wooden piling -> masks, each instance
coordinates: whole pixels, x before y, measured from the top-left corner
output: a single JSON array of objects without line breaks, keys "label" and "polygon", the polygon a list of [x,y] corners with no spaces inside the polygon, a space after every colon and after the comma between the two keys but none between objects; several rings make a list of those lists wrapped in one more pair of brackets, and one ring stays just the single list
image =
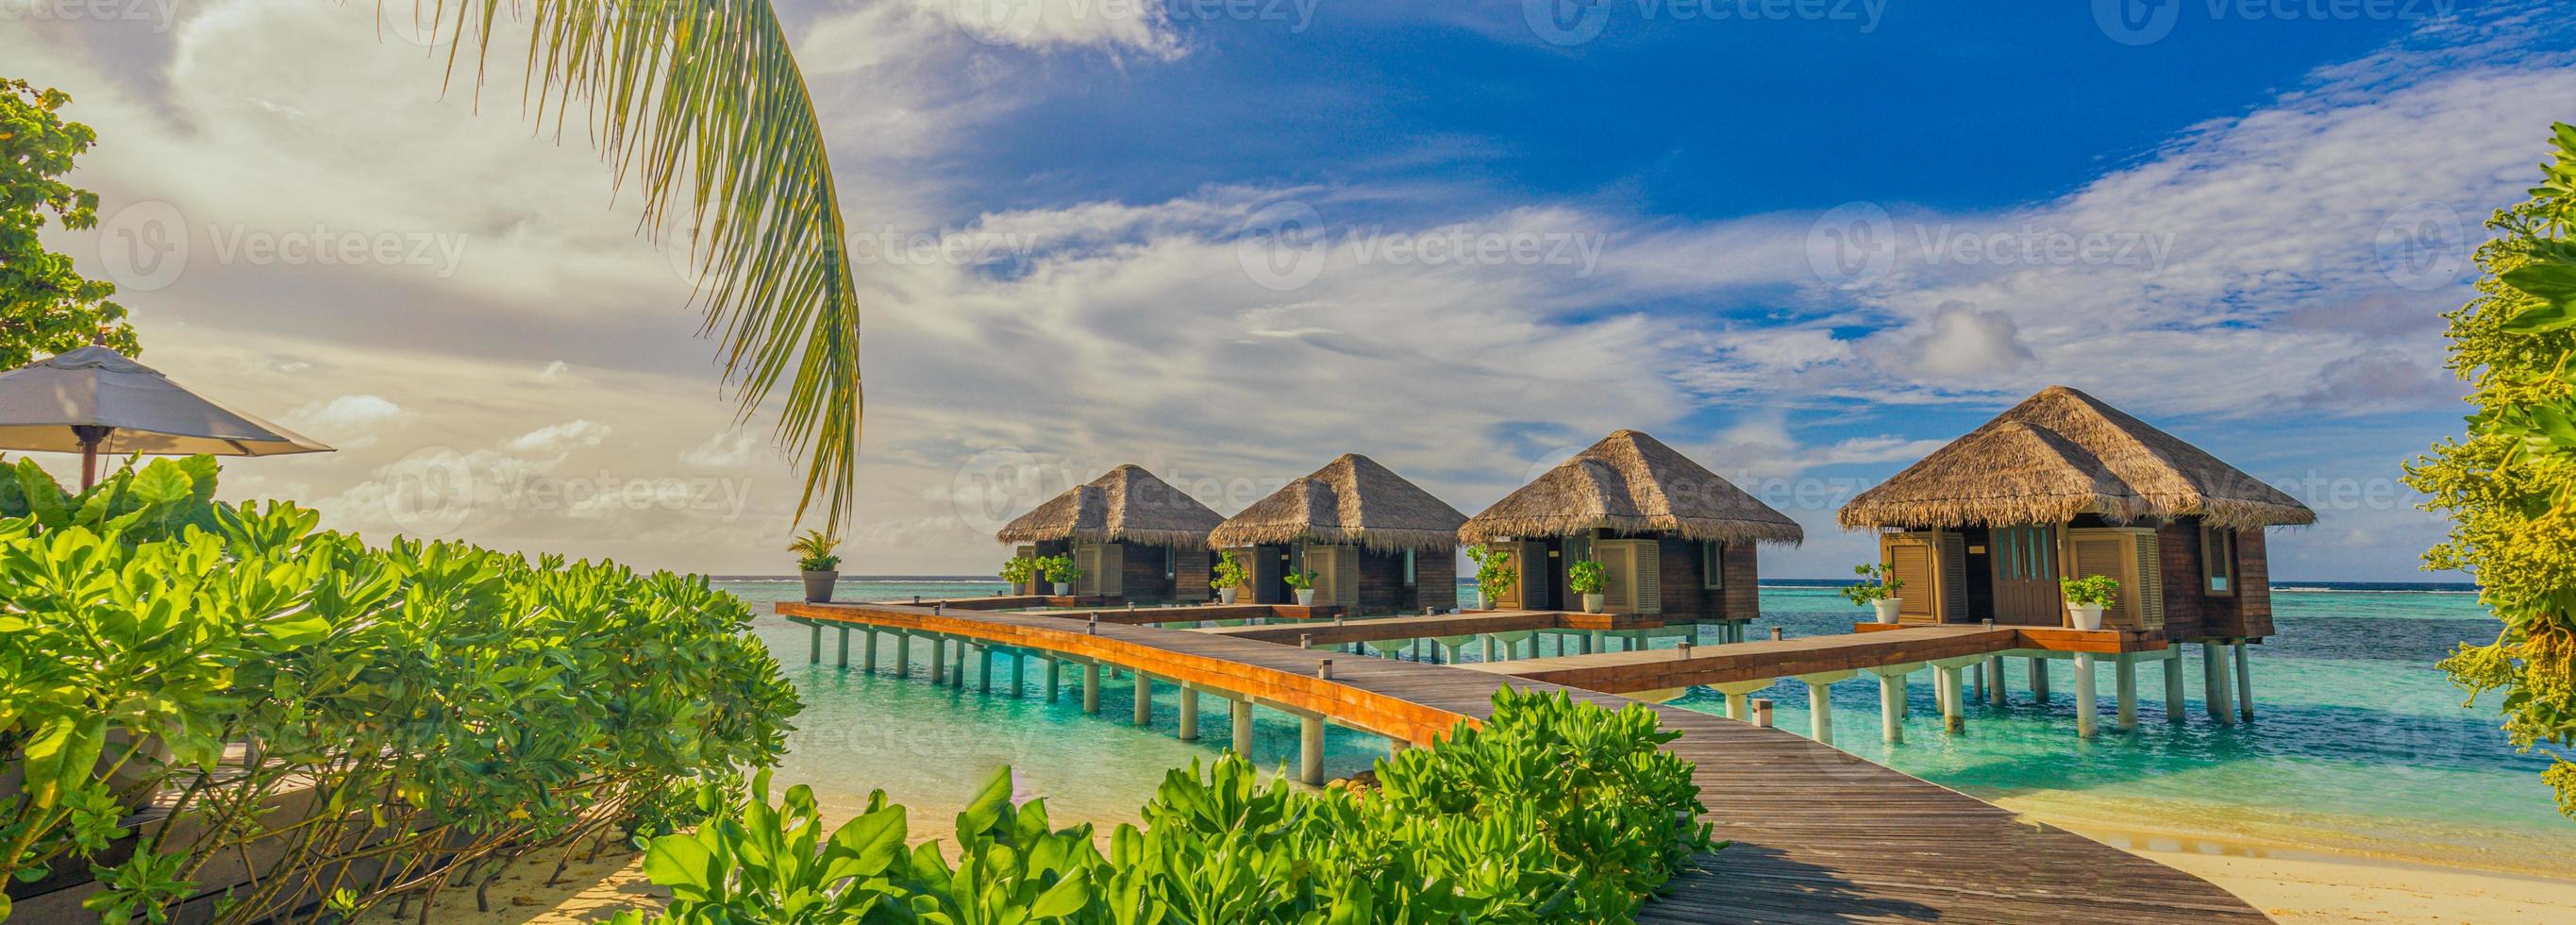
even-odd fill
[{"label": "wooden piling", "polygon": [[2234,698],[2241,719],[2249,722],[2255,719],[2254,697],[2251,688],[2250,665],[2247,657],[2249,652],[2244,641],[2240,639],[2232,644],[2236,683]]},{"label": "wooden piling", "polygon": [[1194,687],[1185,685],[1179,689],[1179,727],[1178,738],[1182,741],[1196,741],[1199,737],[1198,727],[1199,721],[1199,691]]},{"label": "wooden piling", "polygon": [[2123,652],[2115,655],[2115,680],[2117,704],[2116,715],[2117,728],[2123,731],[2130,731],[2136,729],[2137,701],[2135,660],[2132,654]]}]

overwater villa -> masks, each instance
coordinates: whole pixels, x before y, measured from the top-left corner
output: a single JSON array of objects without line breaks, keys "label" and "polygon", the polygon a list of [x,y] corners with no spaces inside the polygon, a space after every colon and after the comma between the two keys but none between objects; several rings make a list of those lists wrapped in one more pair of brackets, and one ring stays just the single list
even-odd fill
[{"label": "overwater villa", "polygon": [[1759,616],[1757,543],[1798,544],[1804,531],[1796,522],[1643,431],[1620,429],[1467,520],[1460,539],[1509,553],[1520,579],[1490,605],[1503,609],[1578,610],[1580,596],[1569,591],[1568,569],[1590,559],[1604,565],[1603,602],[1606,613],[1660,615],[1665,622],[1740,624]]},{"label": "overwater villa", "polygon": [[1837,515],[1845,528],[1879,530],[1882,556],[1905,582],[1899,616],[1902,622],[2061,626],[2068,620],[2057,579],[2105,574],[2119,580],[2122,593],[2104,613],[2104,628],[2138,631],[2174,640],[2260,638],[2272,632],[2264,527],[2313,524],[2315,512],[2288,495],[2193,446],[2078,390],[2056,385],[2040,392],[1851,501]]},{"label": "overwater villa", "polygon": [[[1124,463],[1085,485],[1075,486],[1008,524],[996,534],[999,541],[1019,545],[1014,554],[1025,559],[1070,555],[1079,572],[1072,589],[1074,596],[1148,604],[1201,601],[1210,597],[1209,533],[1224,519],[1218,513],[1139,466]],[[1024,594],[1046,594],[1044,575],[1036,576],[1016,590]]]},{"label": "overwater villa", "polygon": [[1456,556],[1463,513],[1364,455],[1344,454],[1314,473],[1295,480],[1218,525],[1207,540],[1213,548],[1234,554],[1247,575],[1238,597],[1249,603],[1280,604],[1295,600],[1288,575],[1301,572],[1312,582],[1315,606],[1341,608],[1345,613],[1370,614],[1456,609]]}]

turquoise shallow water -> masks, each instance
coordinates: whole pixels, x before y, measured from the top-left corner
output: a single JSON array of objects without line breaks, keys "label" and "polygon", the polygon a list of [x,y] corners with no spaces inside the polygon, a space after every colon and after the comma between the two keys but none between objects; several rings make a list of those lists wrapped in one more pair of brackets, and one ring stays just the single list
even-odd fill
[{"label": "turquoise shallow water", "polygon": [[[2537,775],[2547,762],[2507,747],[2488,704],[2469,709],[2433,664],[2460,642],[2491,637],[2494,625],[2469,593],[2283,590],[2276,594],[2278,636],[2251,651],[2259,719],[2251,725],[2219,728],[2202,713],[2198,654],[2185,670],[2190,722],[2166,723],[2159,666],[2141,666],[2139,730],[2111,732],[2111,671],[2098,672],[2105,734],[2089,743],[2073,736],[2072,666],[2053,662],[2051,705],[2032,704],[2023,662],[2010,666],[2007,707],[1971,706],[1964,736],[1941,733],[1927,672],[1914,677],[1906,743],[1890,747],[1880,740],[1874,679],[1846,681],[1833,687],[1836,744],[1862,757],[2038,815],[2112,828],[2188,832],[2433,861],[2530,869],[2531,859],[2576,857],[2576,825],[2557,816]],[[1152,730],[1133,728],[1128,686],[1112,683],[1099,718],[1082,715],[1069,678],[1063,701],[1045,703],[1042,663],[1028,665],[1028,698],[1003,696],[1010,670],[1002,667],[994,696],[926,684],[926,646],[916,646],[910,679],[838,670],[828,640],[822,665],[807,664],[807,630],[766,616],[769,603],[798,593],[792,581],[724,582],[763,613],[760,631],[809,702],[779,778],[814,785],[828,804],[856,805],[874,787],[918,808],[915,818],[942,818],[995,765],[1012,764],[1023,793],[1046,796],[1060,818],[1124,822],[1166,770],[1211,757],[1231,738],[1220,702],[1205,703],[1199,744],[1176,740],[1176,695],[1160,690]],[[1766,587],[1757,636],[1775,624],[1791,637],[1848,632],[1856,612],[1828,588]],[[983,582],[843,582],[845,600],[988,594],[1000,586]],[[1365,769],[1386,747],[1381,739],[1336,729],[1330,737],[1329,775]],[[1272,766],[1294,755],[1296,728],[1262,710],[1256,716],[1258,755]],[[1783,729],[1808,729],[1805,687],[1787,682],[1767,691]],[[1722,698],[1702,689],[1678,703],[1722,714]]]}]

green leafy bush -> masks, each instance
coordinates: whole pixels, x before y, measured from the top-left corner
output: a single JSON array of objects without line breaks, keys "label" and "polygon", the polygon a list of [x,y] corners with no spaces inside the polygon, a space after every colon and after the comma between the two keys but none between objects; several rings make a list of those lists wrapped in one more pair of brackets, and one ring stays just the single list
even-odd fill
[{"label": "green leafy bush", "polygon": [[2106,574],[2080,577],[2061,577],[2059,581],[2063,598],[2066,603],[2080,605],[2110,606],[2115,603],[2119,587],[2118,579]]},{"label": "green leafy bush", "polygon": [[999,572],[999,577],[1016,588],[1028,584],[1036,576],[1039,566],[1039,559],[1023,556],[1016,556],[1007,560]]},{"label": "green leafy bush", "polygon": [[1467,548],[1467,554],[1477,564],[1476,579],[1484,607],[1493,608],[1504,592],[1519,580],[1519,570],[1513,565],[1514,555],[1510,550],[1478,545]]},{"label": "green leafy bush", "polygon": [[1211,589],[1233,588],[1241,586],[1246,578],[1246,569],[1244,564],[1235,552],[1221,552],[1213,566],[1210,584]]},{"label": "green leafy bush", "polygon": [[2498,691],[2505,732],[2515,747],[2549,756],[2542,779],[2555,789],[2559,812],[2576,819],[2576,361],[2576,213],[2576,125],[2552,125],[2552,156],[2530,200],[2496,212],[2488,223],[2494,237],[2476,250],[2478,297],[2448,314],[2452,371],[2471,384],[2466,434],[2441,442],[2407,466],[2407,485],[2429,496],[2425,508],[2448,513],[2453,523],[2446,540],[2425,555],[2426,568],[2472,572],[2478,581],[2480,599],[2501,623],[2493,643],[2462,645],[2440,665],[2474,699]]},{"label": "green leafy bush", "polygon": [[[534,851],[672,829],[697,819],[685,795],[699,780],[738,781],[743,768],[774,764],[798,702],[749,625],[748,607],[699,578],[505,554],[454,543],[404,542],[371,549],[354,536],[316,530],[319,515],[291,504],[215,504],[213,460],[200,457],[123,471],[76,498],[22,462],[0,496],[0,747],[17,755],[26,780],[17,792],[0,791],[0,876],[24,876],[89,859],[122,835],[139,838],[131,861],[93,867],[105,889],[88,902],[109,921],[158,917],[213,865],[261,857],[256,882],[237,891],[216,921],[256,921],[299,897],[325,896],[350,913],[392,896],[485,882],[510,861]],[[156,792],[172,814],[129,833],[116,825],[123,806]],[[278,803],[307,799],[323,810],[280,837]],[[380,877],[344,876],[351,861],[381,862]]]},{"label": "green leafy bush", "polygon": [[1905,585],[1905,581],[1895,577],[1893,563],[1875,563],[1855,566],[1854,573],[1862,577],[1861,581],[1844,587],[1841,592],[1846,599],[1859,606],[1870,606],[1876,602],[1893,598]]},{"label": "green leafy bush", "polygon": [[835,553],[841,539],[818,530],[808,530],[788,546],[787,551],[799,555],[799,570],[807,572],[821,572],[836,571],[842,559]]},{"label": "green leafy bush", "polygon": [[1586,559],[1569,565],[1567,582],[1569,590],[1578,594],[1601,594],[1606,587],[1607,577],[1606,565],[1596,560]]},{"label": "green leafy bush", "polygon": [[[1377,763],[1378,792],[1302,791],[1277,778],[1265,787],[1250,764],[1229,753],[1206,769],[1173,770],[1142,812],[1143,827],[1119,826],[1103,854],[1089,825],[1052,829],[1042,800],[1014,807],[1009,769],[998,771],[957,819],[953,854],[933,842],[907,850],[905,810],[873,794],[866,812],[826,837],[808,790],[793,787],[780,807],[767,804],[766,783],[692,834],[658,837],[648,849],[646,872],[675,896],[657,922],[667,925],[754,922],[1150,923],[1593,922],[1626,920],[1693,855],[1713,849],[1689,763],[1657,748],[1676,734],[1658,731],[1654,713],[1638,705],[1614,712],[1564,696],[1503,691],[1482,728],[1461,723],[1442,744]],[[711,789],[700,797],[710,813],[727,804]]]},{"label": "green leafy bush", "polygon": [[1040,560],[1040,567],[1049,582],[1059,584],[1069,584],[1077,580],[1083,573],[1070,555],[1060,554]]},{"label": "green leafy bush", "polygon": [[1311,590],[1314,584],[1312,576],[1304,572],[1290,572],[1283,578],[1283,582],[1290,588],[1296,590]]}]

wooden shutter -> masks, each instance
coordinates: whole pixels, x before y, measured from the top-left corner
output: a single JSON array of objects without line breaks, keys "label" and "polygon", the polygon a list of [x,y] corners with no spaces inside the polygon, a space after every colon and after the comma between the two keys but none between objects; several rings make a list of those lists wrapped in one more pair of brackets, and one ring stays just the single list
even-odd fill
[{"label": "wooden shutter", "polygon": [[1097,593],[1104,595],[1123,595],[1123,576],[1126,548],[1121,542],[1101,545],[1098,555],[1100,570],[1096,583]]},{"label": "wooden shutter", "polygon": [[2065,531],[2067,552],[2063,572],[2069,577],[2109,576],[2120,583],[2114,603],[2104,611],[2105,628],[2136,630],[2162,630],[2164,618],[2160,547],[2154,530],[2137,528],[2072,528]]},{"label": "wooden shutter", "polygon": [[1909,533],[1883,537],[1882,547],[1883,561],[1893,565],[1895,577],[1903,583],[1897,594],[1900,600],[1900,617],[1932,622],[1940,621],[1941,582],[1935,568],[1935,547],[1928,534]]},{"label": "wooden shutter", "polygon": [[1333,586],[1329,601],[1342,607],[1356,607],[1359,603],[1359,593],[1361,581],[1361,570],[1359,562],[1359,547],[1343,545],[1331,548],[1330,560],[1332,564]]},{"label": "wooden shutter", "polygon": [[1074,592],[1079,595],[1097,594],[1100,578],[1101,547],[1096,544],[1080,544],[1074,550],[1075,563],[1079,574],[1074,583]]},{"label": "wooden shutter", "polygon": [[1595,544],[1594,557],[1604,565],[1605,578],[1603,590],[1605,609],[1611,612],[1630,612],[1635,605],[1632,569],[1634,550],[1633,545],[1622,541],[1602,541]]},{"label": "wooden shutter", "polygon": [[1660,582],[1661,544],[1654,540],[1634,541],[1631,567],[1635,591],[1635,612],[1641,614],[1662,614],[1661,586]]}]

